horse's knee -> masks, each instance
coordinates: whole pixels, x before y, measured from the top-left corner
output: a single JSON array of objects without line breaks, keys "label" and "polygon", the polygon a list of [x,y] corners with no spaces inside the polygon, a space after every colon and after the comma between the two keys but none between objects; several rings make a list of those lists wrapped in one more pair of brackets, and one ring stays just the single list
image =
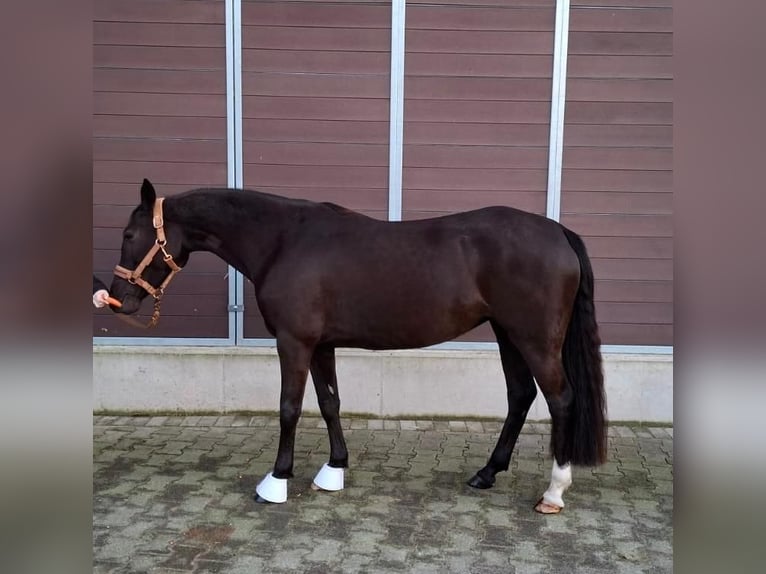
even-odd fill
[{"label": "horse's knee", "polygon": [[283,402],[280,406],[280,423],[284,426],[291,426],[295,425],[300,417],[302,409],[300,405],[295,405],[291,402]]}]

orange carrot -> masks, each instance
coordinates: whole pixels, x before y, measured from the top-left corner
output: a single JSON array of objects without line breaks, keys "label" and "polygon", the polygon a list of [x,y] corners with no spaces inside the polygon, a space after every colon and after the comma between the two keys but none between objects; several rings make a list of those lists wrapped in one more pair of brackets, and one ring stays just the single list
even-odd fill
[{"label": "orange carrot", "polygon": [[119,308],[122,307],[122,303],[118,300],[110,296],[106,299],[109,305]]}]

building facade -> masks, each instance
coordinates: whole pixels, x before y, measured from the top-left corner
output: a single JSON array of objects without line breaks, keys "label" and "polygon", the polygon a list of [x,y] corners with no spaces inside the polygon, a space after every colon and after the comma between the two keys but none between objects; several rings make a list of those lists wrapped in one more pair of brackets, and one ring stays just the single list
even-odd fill
[{"label": "building facade", "polygon": [[[119,255],[122,228],[139,199],[140,182],[146,176],[164,196],[202,186],[244,187],[290,196],[337,203],[380,219],[404,220],[435,216],[491,205],[508,205],[555,218],[583,236],[594,264],[597,314],[604,344],[610,416],[618,419],[672,420],[673,267],[672,186],[672,9],[670,0],[409,0],[224,0],[102,0],[94,6],[94,269],[107,283]],[[211,254],[195,253],[164,299],[162,320],[153,331],[139,331],[104,310],[94,314],[95,408],[122,410],[276,410],[279,384],[274,345],[259,315],[251,284]],[[491,329],[480,327],[455,341],[428,350],[378,353],[339,351],[339,380],[345,410],[383,415],[441,414],[503,416],[505,389]],[[539,398],[532,417],[548,416]],[[443,391],[435,403],[431,395],[436,386]],[[488,377],[497,384],[475,384]]]}]

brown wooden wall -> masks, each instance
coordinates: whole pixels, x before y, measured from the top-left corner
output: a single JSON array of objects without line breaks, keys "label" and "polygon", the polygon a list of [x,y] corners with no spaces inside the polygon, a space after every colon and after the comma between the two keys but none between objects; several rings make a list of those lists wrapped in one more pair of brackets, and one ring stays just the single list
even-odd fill
[{"label": "brown wooden wall", "polygon": [[[598,317],[605,344],[672,345],[672,16],[670,0],[572,0],[562,183],[562,222],[584,235],[594,263]],[[408,0],[406,18],[402,218],[413,219],[500,204],[545,214],[555,0]],[[245,187],[296,197],[336,202],[384,220],[387,216],[391,13],[389,0],[243,0],[243,146]],[[94,271],[107,283],[119,255],[121,231],[138,199],[141,180],[148,176],[163,196],[198,186],[227,184],[224,0],[100,0],[95,5],[94,42]],[[194,254],[164,303],[161,325],[149,333],[126,326],[106,311],[95,312],[94,336],[227,337],[227,266],[211,254]],[[268,337],[257,310],[252,286],[245,281],[245,337]],[[494,340],[486,327],[465,335],[461,340]]]},{"label": "brown wooden wall", "polygon": [[596,279],[597,315],[605,344],[672,345],[673,323],[672,128],[672,13],[670,0],[574,0],[571,7],[562,184],[561,222],[584,236],[592,258]]},{"label": "brown wooden wall", "polygon": [[403,219],[429,217],[491,205],[508,205],[544,214],[549,130],[555,0],[471,0],[451,1],[415,0],[408,2],[406,15],[403,177],[402,187]]},{"label": "brown wooden wall", "polygon": [[[93,214],[94,272],[109,285],[113,266],[119,261],[121,233],[133,208],[139,203],[139,189],[144,177],[151,179],[159,195],[166,196],[202,185],[226,185],[225,17],[223,0],[142,0],[138,1],[100,0],[94,4],[94,210]],[[108,310],[95,311],[93,336],[228,337],[226,264],[211,254],[196,253],[171,285],[172,295],[163,300],[161,324],[150,331],[141,331],[120,321]],[[149,296],[143,308],[150,315],[152,307]]]},{"label": "brown wooden wall", "polygon": [[[387,219],[388,199],[389,80],[391,7],[388,1],[245,1],[242,5],[243,33],[243,170],[245,187],[289,196],[321,201],[332,201],[381,219]],[[244,332],[246,337],[269,337],[258,311],[252,285],[245,280],[245,309]]]}]

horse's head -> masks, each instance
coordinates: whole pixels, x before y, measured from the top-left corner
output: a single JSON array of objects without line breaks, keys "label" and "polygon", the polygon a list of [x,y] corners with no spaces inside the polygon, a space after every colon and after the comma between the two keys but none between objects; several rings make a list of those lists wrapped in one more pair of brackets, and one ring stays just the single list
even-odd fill
[{"label": "horse's head", "polygon": [[115,268],[115,276],[110,289],[111,295],[121,301],[122,307],[113,311],[129,314],[135,313],[139,308],[143,299],[150,294],[158,301],[168,283],[175,273],[179,271],[188,259],[189,253],[184,247],[182,231],[180,226],[164,221],[162,206],[163,198],[158,200],[153,185],[145,178],[141,190],[141,204],[135,208],[123,233],[120,262]]}]

